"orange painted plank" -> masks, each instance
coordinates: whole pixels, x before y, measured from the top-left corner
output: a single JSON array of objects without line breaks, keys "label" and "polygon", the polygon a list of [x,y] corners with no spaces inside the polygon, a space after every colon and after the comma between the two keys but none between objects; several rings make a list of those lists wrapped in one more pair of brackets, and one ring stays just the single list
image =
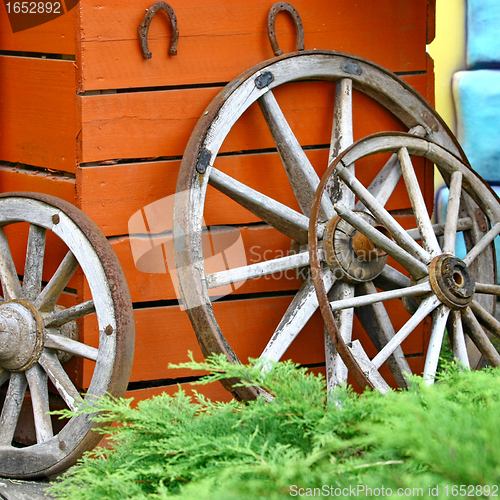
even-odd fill
[{"label": "orange painted plank", "polygon": [[[137,28],[141,23],[146,9],[152,5],[149,0],[126,2],[118,0],[80,0],[80,28],[78,32],[81,55],[80,74],[81,90],[193,84],[229,81],[246,69],[273,56],[267,33],[267,16],[275,0],[256,0],[249,2],[234,0],[220,0],[214,1],[192,0],[174,5],[180,34],[177,56],[168,56],[167,50],[170,43],[171,29],[165,14],[160,12],[153,21],[149,33],[149,48],[153,55],[152,59],[144,61],[139,46]],[[294,5],[302,17],[305,33],[305,47],[334,50],[355,54],[374,61],[394,71],[420,71],[425,69],[425,48],[427,29],[427,2],[380,0],[375,3],[371,0],[326,2],[322,0],[295,0]],[[279,14],[276,26],[280,46],[286,53],[295,49],[295,28],[287,14]]]},{"label": "orange painted plank", "polygon": [[[140,381],[170,379],[200,374],[186,369],[176,370],[167,368],[169,363],[177,364],[186,361],[188,351],[192,351],[196,360],[203,359],[197,340],[186,313],[176,306],[135,309],[136,335],[135,350],[131,381]],[[216,318],[229,344],[244,363],[250,357],[254,358],[259,357],[291,301],[293,296],[284,296],[254,299],[214,302],[214,310]],[[316,312],[282,358],[290,359],[303,364],[312,364],[324,362],[324,343],[323,322],[320,313]],[[422,353],[422,329],[417,329],[405,342],[405,348],[408,353]],[[92,345],[96,344],[95,320],[88,316],[85,321],[85,341]],[[396,311],[396,327],[410,315],[397,304]],[[88,375],[94,363],[84,360],[84,379],[88,384]],[[354,337],[367,335],[357,325]]]},{"label": "orange painted plank", "polygon": [[[134,311],[136,324],[136,342],[131,381],[155,380],[191,376],[200,374],[187,369],[175,370],[167,368],[169,363],[179,363],[187,361],[188,350],[192,351],[196,360],[202,360],[203,356],[186,312],[176,306],[140,309]],[[274,297],[267,299],[254,299],[213,303],[216,317],[231,346],[244,362],[250,357],[258,357],[266,344],[293,297]],[[323,345],[323,324],[320,316],[317,312],[285,355],[285,359],[291,358],[304,363],[315,363],[324,360]],[[91,344],[96,344],[96,333],[93,327],[94,319],[88,316],[85,322],[85,341]],[[88,383],[89,369],[93,368],[94,363],[84,360],[84,380]]]},{"label": "orange painted plank", "polygon": [[178,90],[85,96],[78,96],[78,103],[81,109],[81,140],[79,158],[81,163],[113,159],[132,158],[143,158],[163,156],[182,156],[189,137],[204,109],[216,95],[220,89],[219,87],[188,90]]},{"label": "orange painted plank", "polygon": [[[180,161],[162,161],[129,164],[109,165],[82,168],[77,170],[78,202],[80,208],[90,216],[107,236],[119,236],[128,234],[144,233],[144,215],[150,232],[154,234],[172,230],[174,196]],[[238,180],[294,209],[299,209],[280,159],[276,152],[250,155],[221,156],[217,159],[215,166]],[[207,193],[204,216],[206,225],[246,224],[260,221],[257,217],[209,185]],[[372,159],[358,162],[357,175],[367,187],[386,160],[384,154]],[[307,150],[308,156],[320,177],[325,173],[328,157],[328,149]],[[387,206],[389,210],[408,208],[410,205],[404,184],[400,182]],[[425,178],[422,160],[414,160],[420,184],[428,183],[432,190],[432,167],[426,167],[430,172]],[[433,196],[430,191],[427,195],[430,204]]]},{"label": "orange painted plank", "polygon": [[180,390],[185,391],[187,395],[191,397],[193,402],[196,402],[196,397],[195,392],[203,395],[212,401],[227,402],[231,401],[233,398],[232,394],[224,388],[220,382],[213,382],[209,384],[198,385],[186,383],[135,390],[126,391],[125,398],[134,398],[133,404],[134,408],[140,401],[154,397],[165,393],[170,395],[174,395]]},{"label": "orange painted plank", "polygon": [[67,172],[74,172],[76,161],[76,145],[75,70],[74,62],[66,61],[4,56],[0,56],[0,120],[2,126],[2,139],[0,143],[0,160],[37,166]]},{"label": "orange painted plank", "polygon": [[8,192],[21,191],[36,192],[46,194],[60,198],[70,203],[75,204],[76,200],[76,194],[75,179],[48,172],[33,171],[16,168],[0,164],[0,192]]},{"label": "orange painted plank", "polygon": [[0,5],[0,50],[34,52],[49,54],[75,54],[75,9],[47,23],[21,31],[13,34],[9,21],[5,4],[3,1]]},{"label": "orange painted plank", "polygon": [[[81,114],[82,126],[80,160],[83,163],[114,159],[163,157],[182,156],[192,131],[203,111],[220,89],[215,87],[198,89],[127,93],[78,97]],[[334,84],[327,82],[303,82],[280,86],[274,92],[293,130],[303,145],[326,144],[330,141],[334,93]],[[253,104],[234,126],[221,148],[222,152],[252,150],[274,147],[274,143],[257,104]],[[357,92],[354,98],[354,129],[355,139],[383,130],[402,130],[402,125],[373,100]],[[423,97],[427,95],[427,74],[404,77]]]}]

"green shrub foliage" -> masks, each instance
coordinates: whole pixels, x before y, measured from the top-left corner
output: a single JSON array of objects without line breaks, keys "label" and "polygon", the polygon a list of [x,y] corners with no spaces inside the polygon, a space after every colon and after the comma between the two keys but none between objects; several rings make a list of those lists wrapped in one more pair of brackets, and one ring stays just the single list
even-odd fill
[{"label": "green shrub foliage", "polygon": [[[213,383],[222,378],[243,378],[243,384],[262,386],[275,397],[270,401],[260,399],[246,403],[235,401],[228,403],[213,402],[198,394],[193,399],[180,390],[174,396],[162,395],[140,402],[135,409],[131,408],[132,400],[105,398],[96,403],[100,414],[94,419],[121,424],[105,429],[112,436],[112,449],[100,449],[88,454],[52,487],[50,493],[60,499],[82,500],[164,499],[172,496],[187,500],[281,499],[306,496],[330,496],[370,498],[391,493],[395,499],[400,491],[413,492],[410,497],[447,498],[452,496],[452,487],[463,485],[483,493],[482,485],[500,485],[500,379],[498,370],[471,372],[447,364],[435,386],[428,386],[418,377],[413,377],[411,390],[389,392],[385,397],[376,392],[354,393],[347,387],[338,387],[327,397],[324,380],[289,362],[276,363],[265,376],[256,360],[244,365],[232,365],[223,357],[212,357],[204,363],[189,362],[181,366],[211,372],[202,382]],[[78,411],[95,414],[96,408],[87,406]]]}]

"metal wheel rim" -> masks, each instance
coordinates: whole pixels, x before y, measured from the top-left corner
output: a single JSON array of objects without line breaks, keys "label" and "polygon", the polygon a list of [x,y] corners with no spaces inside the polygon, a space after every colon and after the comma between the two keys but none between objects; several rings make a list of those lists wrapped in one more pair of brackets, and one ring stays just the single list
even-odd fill
[{"label": "metal wheel rim", "polygon": [[[8,193],[0,196],[0,227],[17,222],[25,222],[52,231],[63,241],[74,255],[88,280],[92,295],[96,299],[95,307],[99,328],[99,345],[96,363],[86,397],[103,396],[107,393],[117,396],[124,395],[130,375],[134,345],[134,325],[131,301],[125,279],[117,258],[108,242],[97,227],[86,215],[71,204],[50,196],[33,193]],[[73,465],[84,452],[94,447],[103,436],[91,430],[97,426],[87,415],[79,415],[70,419],[61,431],[46,441],[22,448],[5,445],[0,447],[0,474],[9,477],[34,477],[55,474]]]},{"label": "metal wheel rim", "polygon": [[[405,82],[389,71],[371,62],[355,56],[329,51],[305,51],[285,55],[266,61],[250,69],[228,84],[211,103],[196,125],[184,154],[177,184],[177,197],[174,215],[174,237],[176,241],[187,241],[180,249],[176,246],[174,255],[178,272],[180,292],[204,355],[223,352],[231,361],[240,362],[227,342],[215,319],[208,293],[203,269],[191,263],[200,261],[200,241],[194,241],[190,224],[201,224],[205,195],[214,160],[223,141],[232,126],[249,106],[268,91],[281,84],[304,79],[319,79],[336,81],[347,78],[351,79],[353,87],[378,101],[405,124],[408,128],[422,126],[427,136],[444,145],[459,156],[465,157],[452,134],[430,105]],[[232,388],[232,380],[224,386],[241,399],[252,399],[260,394],[260,389]],[[210,152],[210,159],[203,174],[198,173],[196,168],[204,150]],[[255,81],[267,73],[272,73],[273,80],[261,89],[255,90]],[[245,105],[232,109],[233,103],[242,95],[246,96]],[[373,82],[374,76],[383,82],[383,91],[376,87]],[[216,130],[222,119],[230,114],[231,118],[225,121],[220,131]],[[294,76],[286,76],[291,72]]]},{"label": "metal wheel rim", "polygon": [[[368,358],[365,352],[360,355],[358,349],[346,343],[339,332],[321,277],[321,259],[319,249],[317,220],[319,213],[321,196],[326,187],[328,179],[335,170],[367,156],[383,153],[394,153],[405,147],[411,155],[424,156],[436,165],[445,179],[449,179],[454,172],[460,172],[463,179],[461,183],[462,191],[466,191],[477,204],[464,203],[461,211],[462,215],[470,214],[470,206],[479,207],[488,218],[492,229],[487,230],[491,233],[500,220],[500,200],[488,184],[464,162],[444,148],[430,140],[399,133],[401,134],[376,134],[360,140],[339,155],[324,174],[316,195],[312,210],[309,238],[310,242],[309,248],[311,261],[311,270],[322,314],[329,333],[344,362],[360,386],[374,388],[384,392],[389,389],[376,371],[380,366],[375,367],[367,362]],[[495,284],[492,288],[496,289],[496,272],[492,275],[484,264],[490,261],[496,271],[496,266],[494,246],[491,241],[470,265],[474,267],[476,281],[486,284]],[[425,367],[432,365],[435,369],[429,368],[430,372],[424,375],[428,384],[433,382],[438,358],[429,361],[429,352]],[[489,362],[497,366],[500,361],[498,354],[490,353],[493,359]],[[470,228],[471,233],[477,232],[477,225],[475,221]],[[439,305],[432,310],[447,309],[442,301]],[[477,234],[471,234],[475,244],[479,241]],[[432,287],[428,294],[421,297],[436,295]],[[492,305],[486,298],[486,310]],[[469,243],[466,250],[470,252],[473,246]],[[471,306],[463,309],[464,313],[472,308],[473,301]],[[451,310],[450,318],[458,312]],[[495,349],[490,341],[488,348]],[[446,255],[450,254],[451,250],[446,250]],[[358,357],[352,354],[356,352]]]}]

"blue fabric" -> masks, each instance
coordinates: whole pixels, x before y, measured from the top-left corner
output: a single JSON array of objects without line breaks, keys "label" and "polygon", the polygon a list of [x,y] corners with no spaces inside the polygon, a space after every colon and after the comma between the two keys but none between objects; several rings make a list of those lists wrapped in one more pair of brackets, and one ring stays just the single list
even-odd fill
[{"label": "blue fabric", "polygon": [[486,180],[490,182],[500,182],[500,70],[476,70],[457,72],[453,78],[453,93],[457,114],[458,138],[473,168]]},{"label": "blue fabric", "polygon": [[481,68],[490,68],[496,66],[500,67],[500,0],[467,0],[467,62],[469,67],[474,69]]}]

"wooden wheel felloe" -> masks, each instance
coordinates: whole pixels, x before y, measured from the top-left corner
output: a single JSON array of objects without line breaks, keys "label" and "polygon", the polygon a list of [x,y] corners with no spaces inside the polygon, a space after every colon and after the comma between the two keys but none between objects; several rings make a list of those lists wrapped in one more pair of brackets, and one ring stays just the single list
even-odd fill
[{"label": "wooden wheel felloe", "polygon": [[[261,354],[264,359],[279,360],[319,307],[312,278],[308,276],[309,260],[307,249],[311,209],[315,192],[319,184],[319,176],[290,126],[274,93],[275,88],[297,81],[319,80],[331,83],[331,94],[335,103],[329,127],[330,144],[329,157],[320,171],[353,141],[353,89],[375,100],[413,134],[427,136],[461,156],[460,149],[452,135],[429,104],[401,79],[376,64],[351,55],[319,50],[298,52],[281,56],[255,66],[231,82],[214,100],[200,119],[190,139],[183,158],[179,175],[174,220],[175,256],[182,300],[192,323],[204,354],[223,353],[231,360],[239,362],[238,357],[229,344],[216,319],[210,291],[226,285],[290,270],[303,271],[304,281],[281,320],[268,335],[269,340]],[[204,234],[203,222],[208,186],[224,194],[251,212],[264,223],[289,237],[296,252],[286,256],[218,272],[205,269],[205,256],[210,254]],[[275,144],[299,207],[295,209],[253,188],[219,169],[215,163],[224,140],[244,112],[256,101],[259,105]],[[340,183],[330,183],[328,194],[322,197],[319,219],[324,223],[335,216],[333,202],[354,204],[354,196]],[[330,386],[347,378],[345,367],[328,335],[325,337],[327,376]],[[354,285],[338,279],[328,267],[322,275],[326,289],[337,299],[354,295]],[[352,309],[338,313],[339,326],[346,341],[350,341],[353,325]],[[227,386],[239,397],[245,399],[256,397],[258,390]],[[318,228],[320,239],[326,230],[323,223]],[[365,265],[378,272],[372,262]],[[376,182],[383,183],[383,173]]]},{"label": "wooden wheel felloe", "polygon": [[[20,478],[44,476],[61,472],[76,462],[83,452],[94,447],[101,438],[100,434],[91,430],[95,425],[86,414],[73,417],[63,425],[49,415],[49,411],[64,408],[75,410],[83,399],[110,394],[120,396],[124,394],[130,374],[134,347],[134,323],[130,296],[120,265],[105,237],[88,217],[72,205],[50,196],[28,193],[8,193],[0,196],[0,279],[2,287],[2,298],[0,302],[0,384],[2,408],[0,418],[0,476]],[[68,284],[79,267],[90,291],[90,300],[74,302]],[[10,247],[18,244],[19,235],[28,232],[24,272],[18,262],[17,270]],[[67,253],[55,271],[49,277],[44,269],[45,256],[53,253],[55,248],[65,247]],[[98,339],[93,339],[90,331],[81,339],[77,322],[94,318],[98,326]],[[74,371],[84,359],[91,373],[89,385],[84,388]],[[66,307],[61,304],[69,300],[74,303]]]},{"label": "wooden wheel felloe", "polygon": [[[454,358],[469,369],[478,367],[481,356],[492,366],[500,366],[500,357],[483,326],[493,335],[500,336],[500,323],[493,315],[496,295],[500,294],[500,286],[496,285],[495,255],[492,241],[500,232],[500,201],[486,183],[467,165],[444,148],[426,139],[403,134],[379,134],[360,140],[337,157],[329,167],[319,186],[312,209],[309,239],[312,274],[325,324],[343,360],[361,385],[374,387],[386,392],[391,377],[401,386],[405,386],[405,377],[411,373],[403,343],[427,316],[431,316],[431,330],[426,352],[423,376],[428,383],[433,383],[447,328]],[[381,263],[379,274],[367,273],[360,258],[352,268],[360,273],[353,279],[352,269],[343,273],[341,280],[354,283],[355,296],[330,302],[323,280],[321,247],[327,245],[342,250],[339,244],[321,240],[321,199],[331,175],[337,175],[358,199],[358,203],[350,207],[340,202],[334,205],[337,215],[351,231],[346,231],[353,247],[354,234],[370,242],[390,258],[375,256]],[[433,225],[411,159],[421,156],[427,158],[437,166],[451,189],[445,224]],[[371,338],[345,342],[334,319],[334,311],[359,310],[361,321],[372,321],[366,329]],[[394,154],[385,165],[386,174],[381,184],[373,183],[366,188],[356,177],[350,166],[363,159],[371,160],[378,155]],[[392,194],[402,176],[412,207],[411,219],[417,227],[403,230],[400,218],[384,208]],[[409,313],[403,325],[397,330],[385,304],[399,299],[403,300]],[[462,259],[455,255],[456,235],[463,230],[468,252]],[[366,221],[367,215],[376,220],[385,230],[379,231]],[[383,377],[380,370],[385,363],[392,375]],[[329,268],[335,270],[339,264],[329,262]]]}]

